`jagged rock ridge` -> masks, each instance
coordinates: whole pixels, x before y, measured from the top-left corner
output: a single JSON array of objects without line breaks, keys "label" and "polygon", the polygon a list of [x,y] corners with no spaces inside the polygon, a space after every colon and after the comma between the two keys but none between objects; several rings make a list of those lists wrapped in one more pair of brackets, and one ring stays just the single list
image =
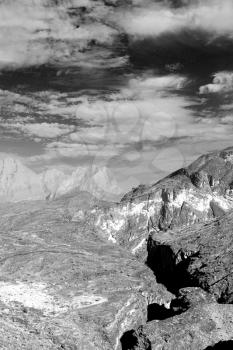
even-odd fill
[{"label": "jagged rock ridge", "polygon": [[0,198],[1,202],[16,202],[24,200],[54,199],[76,190],[89,192],[97,197],[104,197],[110,200],[120,195],[121,191],[117,183],[110,172],[106,167],[98,168],[97,166],[87,167],[79,167],[70,174],[66,174],[57,169],[49,169],[40,174],[35,173],[34,171],[22,164],[22,163],[19,159],[11,157],[4,157],[0,159]]},{"label": "jagged rock ridge", "polygon": [[156,232],[163,232],[178,227],[190,226],[200,222],[205,222],[212,218],[220,216],[233,208],[233,149],[231,148],[223,151],[211,153],[203,156],[185,169],[181,169],[155,184],[150,186],[140,186],[124,196],[121,202],[106,210],[96,209],[95,213],[96,219],[95,226],[110,240],[130,248],[133,254],[146,256],[147,240],[151,233]]},{"label": "jagged rock ridge", "polygon": [[[203,216],[192,222],[185,220],[188,216],[184,216],[184,221],[173,221],[176,213],[167,208],[170,214],[169,221],[173,224],[157,229],[155,228],[148,233],[147,251],[148,251],[147,263],[154,272],[158,282],[162,283],[172,292],[178,295],[178,299],[171,303],[171,307],[177,303],[180,294],[185,293],[183,300],[183,306],[180,310],[180,314],[168,315],[166,319],[155,318],[160,314],[154,315],[154,319],[134,330],[126,332],[121,339],[123,350],[155,350],[159,348],[166,350],[178,349],[203,350],[214,348],[224,349],[231,348],[233,337],[232,307],[233,283],[232,275],[233,253],[232,248],[233,240],[232,233],[233,213],[231,205],[232,197],[232,149],[228,149],[221,152],[212,153],[201,157],[187,168],[173,174],[155,186],[172,183],[173,191],[179,191],[196,188],[195,198],[206,198],[206,211],[203,209]],[[124,200],[129,200],[130,197],[139,198],[139,192],[148,192],[150,188],[136,189],[134,194],[127,195]],[[177,179],[183,179],[183,189]],[[201,190],[204,197],[197,197]],[[228,203],[228,207],[223,204]]]}]

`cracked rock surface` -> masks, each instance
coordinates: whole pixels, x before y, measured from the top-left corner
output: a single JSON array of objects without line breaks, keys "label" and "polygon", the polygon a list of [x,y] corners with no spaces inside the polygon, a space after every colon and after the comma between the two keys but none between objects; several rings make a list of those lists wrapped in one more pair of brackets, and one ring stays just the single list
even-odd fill
[{"label": "cracked rock surface", "polygon": [[188,285],[193,285],[198,286],[211,293],[221,302],[229,303],[233,303],[233,240],[232,236],[233,220],[233,213],[229,212],[222,217],[214,219],[208,223],[195,225],[191,228],[172,230],[165,233],[154,233],[151,237],[148,250],[149,251],[148,258],[149,265],[154,269],[159,280],[172,289],[178,289],[183,286]]},{"label": "cracked rock surface", "polygon": [[191,307],[185,312],[177,316],[161,321],[154,321],[150,322],[131,333],[131,345],[123,347],[126,350],[154,350],[158,349],[171,350],[175,349],[182,350],[190,349],[191,350],[203,350],[210,346],[212,346],[221,341],[230,341],[233,336],[233,321],[232,317],[233,311],[233,305],[227,305],[217,304],[216,302],[206,295],[206,301],[204,294],[197,299],[197,289],[193,291],[189,289],[188,294],[191,299],[196,299],[195,303],[191,303]]}]

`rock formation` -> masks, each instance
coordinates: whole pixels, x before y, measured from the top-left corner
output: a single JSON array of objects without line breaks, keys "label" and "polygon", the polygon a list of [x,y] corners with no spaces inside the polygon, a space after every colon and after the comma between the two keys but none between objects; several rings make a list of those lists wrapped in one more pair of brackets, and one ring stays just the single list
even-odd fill
[{"label": "rock formation", "polygon": [[184,286],[191,285],[200,287],[214,295],[219,302],[233,303],[233,241],[232,237],[233,217],[233,212],[229,213],[220,218],[215,219],[205,224],[198,224],[188,228],[172,230],[162,234],[155,233],[151,235],[148,246],[148,263],[155,272],[159,280],[165,284],[170,290],[176,290]]},{"label": "rock formation", "polygon": [[[224,305],[218,304],[209,297],[200,292],[196,295],[198,291],[189,289],[188,294],[192,295],[186,295],[186,301],[191,297],[191,304],[189,309],[185,312],[177,316],[164,320],[150,322],[140,328],[135,332],[128,333],[128,339],[123,340],[123,350],[128,350],[132,349],[137,350],[154,350],[158,349],[171,350],[175,349],[182,350],[190,349],[191,350],[203,350],[221,342],[230,342],[233,337],[233,318],[232,320],[233,309],[233,305]],[[195,303],[192,303],[193,294],[194,294]]]},{"label": "rock formation", "polygon": [[[60,198],[48,201],[40,200],[6,203],[7,191],[0,206],[0,238],[1,242],[0,287],[1,328],[0,343],[3,350],[19,349],[134,350],[170,349],[189,350],[231,347],[233,338],[233,300],[232,257],[233,196],[232,192],[233,174],[233,148],[201,157],[187,168],[180,170],[151,186],[140,186],[124,196],[119,204],[99,200],[86,192],[78,192],[82,183],[82,175],[72,186],[62,172],[52,172],[41,175],[29,173],[34,180],[27,181],[26,168],[19,163],[8,160],[1,163],[0,192],[5,193],[3,183],[8,184],[9,192],[14,179],[18,181],[23,189],[33,197],[34,193],[57,193],[61,182],[68,181]],[[38,188],[31,188],[35,183]],[[13,200],[20,200],[20,195]]]},{"label": "rock formation", "polygon": [[105,210],[99,209],[96,210],[96,227],[111,240],[129,248],[133,254],[140,255],[146,258],[147,240],[151,233],[156,232],[162,232],[176,228],[188,227],[201,222],[206,222],[212,218],[220,216],[233,208],[233,148],[218,152],[202,156],[196,161],[186,168],[179,170],[157,183],[150,186],[140,186],[125,195],[119,204],[114,205],[109,209]]},{"label": "rock formation", "polygon": [[[233,215],[231,206],[232,196],[232,148],[221,152],[209,154],[201,157],[187,168],[177,172],[155,186],[161,186],[172,181],[173,196],[163,213],[169,213],[163,221],[167,225],[160,227],[156,226],[147,233],[147,265],[153,270],[158,281],[167,287],[169,291],[177,295],[177,299],[172,301],[170,313],[165,313],[162,318],[157,308],[146,324],[125,333],[121,339],[123,350],[186,349],[231,349],[233,342],[232,301],[233,289],[232,268],[233,256],[232,245],[233,241],[232,237]],[[182,210],[174,210],[171,205],[177,197],[173,194],[185,190],[189,194],[183,204],[186,208],[186,216],[179,215]],[[186,201],[190,199],[190,193],[192,197],[192,203],[199,203],[203,211],[191,223],[189,219],[194,210]],[[142,192],[149,190],[144,188],[136,190]],[[206,199],[205,206],[201,201],[202,197]],[[179,185],[183,177],[183,188]],[[132,198],[132,193],[125,198]]]}]

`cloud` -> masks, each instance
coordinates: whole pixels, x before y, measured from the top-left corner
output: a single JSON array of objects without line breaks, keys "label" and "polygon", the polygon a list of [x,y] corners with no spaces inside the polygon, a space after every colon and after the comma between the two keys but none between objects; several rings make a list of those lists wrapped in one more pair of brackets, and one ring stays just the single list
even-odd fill
[{"label": "cloud", "polygon": [[221,122],[222,124],[226,124],[233,125],[233,115],[227,115],[221,118]]},{"label": "cloud", "polygon": [[35,1],[27,0],[9,0],[0,2],[0,67],[18,67],[51,63],[76,64],[85,59],[83,51],[90,48],[90,44],[96,43],[98,45],[111,45],[116,34],[116,30],[104,23],[104,19],[109,10],[102,1],[98,2],[94,1],[59,1],[58,3],[46,0],[39,0]]},{"label": "cloud", "polygon": [[[32,93],[26,97],[16,94],[1,93],[3,104],[6,99],[6,105],[15,103],[33,106],[33,112],[25,116],[25,110],[20,114],[15,113],[9,118],[0,122],[4,136],[7,130],[12,138],[20,136],[39,142],[40,154],[37,153],[31,161],[40,164],[51,161],[63,162],[65,158],[73,159],[74,162],[83,161],[90,159],[109,161],[116,156],[121,163],[124,157],[128,162],[135,162],[135,157],[140,158],[151,152],[154,146],[158,144],[165,144],[170,140],[180,139],[186,137],[190,137],[194,139],[203,140],[222,137],[227,131],[227,125],[219,120],[207,117],[207,112],[197,123],[189,104],[198,105],[200,101],[194,102],[185,96],[182,91],[191,82],[181,75],[175,74],[155,76],[150,72],[146,74],[129,77],[128,82],[116,92],[105,95],[77,95],[66,93],[61,94],[50,91],[38,93]],[[216,75],[215,83],[223,83],[230,80]],[[44,153],[40,150],[44,147]]]},{"label": "cloud", "polygon": [[48,143],[45,149],[45,154],[40,155],[31,157],[31,161],[37,161],[42,159],[46,160],[64,158],[73,158],[80,159],[80,158],[84,159],[87,163],[94,159],[96,160],[99,158],[106,158],[108,159],[116,155],[123,146],[119,144],[111,144],[107,146],[102,146],[98,144],[73,143],[68,143],[60,141]]},{"label": "cloud", "polygon": [[219,72],[214,74],[213,77],[213,81],[211,84],[207,84],[200,87],[199,89],[199,93],[202,94],[217,93],[221,93],[228,92],[233,90],[233,72],[227,72],[223,71],[225,72]]},{"label": "cloud", "polygon": [[232,20],[233,12],[233,4],[231,0],[217,1],[219,0],[205,0],[207,1],[190,2],[189,6],[173,8],[163,5],[155,5],[147,6],[144,8],[139,7],[129,11],[125,14],[121,13],[118,19],[123,29],[130,35],[136,38],[151,37],[157,37],[166,33],[178,33],[183,30],[203,31],[209,34],[212,39],[218,36],[226,36],[231,39],[233,38],[233,24]]},{"label": "cloud", "polygon": [[47,122],[39,123],[29,123],[23,124],[18,122],[12,124],[8,123],[4,123],[4,127],[17,132],[22,132],[26,134],[31,137],[36,137],[44,139],[50,139],[59,137],[63,135],[71,132],[74,130],[74,126],[70,125],[66,125],[55,123],[45,123]]},{"label": "cloud", "polygon": [[157,76],[155,77],[147,75],[135,78],[129,80],[128,87],[121,92],[127,97],[131,98],[136,97],[142,99],[147,99],[150,97],[154,97],[160,93],[165,93],[170,90],[179,90],[183,88],[188,84],[188,80],[186,78],[179,75],[175,75]]},{"label": "cloud", "polygon": [[[121,58],[122,54],[116,53],[122,34],[126,34],[135,40],[147,37],[156,38],[167,33],[178,33],[189,30],[196,32],[193,37],[180,38],[181,41],[185,41],[188,46],[192,40],[201,45],[204,39],[206,44],[210,44],[214,39],[223,36],[231,40],[233,36],[233,26],[232,22],[233,4],[231,0],[225,0],[221,2],[216,0],[196,1],[189,1],[186,6],[172,7],[170,1],[145,1],[139,0],[128,2],[118,2],[116,6],[110,6],[104,1],[99,0],[79,1],[72,0],[55,2],[44,0],[33,1],[29,0],[9,0],[0,2],[0,69],[6,67],[20,67],[47,64],[80,65],[88,67],[103,67],[124,65],[127,60],[127,55]],[[202,32],[206,33],[208,37],[203,37]],[[180,1],[185,5],[186,1]]]}]

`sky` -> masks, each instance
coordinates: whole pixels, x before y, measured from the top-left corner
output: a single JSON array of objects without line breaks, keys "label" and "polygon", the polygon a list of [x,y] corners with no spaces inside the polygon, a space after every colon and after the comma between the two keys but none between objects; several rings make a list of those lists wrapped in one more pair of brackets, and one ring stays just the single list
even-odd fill
[{"label": "sky", "polygon": [[233,123],[233,2],[229,0],[166,1],[134,0],[124,1],[110,0],[106,1],[82,0],[1,0],[0,8],[0,157],[11,156],[19,159],[27,166],[39,173],[47,169],[56,168],[68,174],[80,166],[106,168],[124,193],[132,187],[144,183],[151,183],[184,166],[203,153],[232,145]]}]

